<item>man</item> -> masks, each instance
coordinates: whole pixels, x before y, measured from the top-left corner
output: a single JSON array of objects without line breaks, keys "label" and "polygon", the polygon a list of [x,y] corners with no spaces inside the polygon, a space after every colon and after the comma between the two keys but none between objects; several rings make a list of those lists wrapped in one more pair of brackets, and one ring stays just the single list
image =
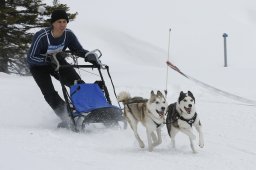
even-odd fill
[{"label": "man", "polygon": [[81,79],[77,73],[74,68],[70,67],[64,69],[60,69],[58,75],[49,61],[51,60],[52,55],[56,55],[60,64],[68,64],[65,60],[61,55],[61,52],[66,50],[68,47],[71,52],[78,53],[82,56],[86,56],[88,62],[95,64],[99,64],[96,56],[92,52],[87,55],[88,51],[84,49],[79,42],[75,35],[71,30],[66,28],[69,21],[67,13],[63,9],[59,9],[52,12],[51,19],[51,27],[46,28],[42,29],[35,34],[33,38],[32,44],[30,48],[27,56],[27,60],[29,65],[30,71],[35,81],[39,87],[46,101],[62,121],[61,125],[68,125],[71,120],[69,116],[67,111],[66,104],[55,89],[52,82],[51,77],[52,76],[58,80],[62,79],[62,81],[65,85],[70,87],[77,80]]}]

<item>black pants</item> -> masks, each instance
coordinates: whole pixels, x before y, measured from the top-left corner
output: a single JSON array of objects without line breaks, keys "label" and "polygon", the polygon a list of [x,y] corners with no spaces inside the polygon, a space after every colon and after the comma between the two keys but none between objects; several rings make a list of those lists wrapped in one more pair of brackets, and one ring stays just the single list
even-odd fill
[{"label": "black pants", "polygon": [[[62,80],[63,84],[69,87],[74,84],[75,79],[76,80],[80,80],[81,79],[79,75],[77,73],[74,68],[70,67],[64,68],[60,68],[59,73],[59,75],[56,71],[55,72],[53,67],[49,65],[45,65],[47,66],[32,66],[30,67],[30,71],[33,77],[40,89],[46,101],[51,107],[57,115],[59,117],[64,121],[68,118],[68,114],[66,104],[63,99],[59,96],[58,92],[56,91],[52,82],[51,76],[55,77],[58,80]],[[68,64],[64,59],[58,62],[62,65]]]}]

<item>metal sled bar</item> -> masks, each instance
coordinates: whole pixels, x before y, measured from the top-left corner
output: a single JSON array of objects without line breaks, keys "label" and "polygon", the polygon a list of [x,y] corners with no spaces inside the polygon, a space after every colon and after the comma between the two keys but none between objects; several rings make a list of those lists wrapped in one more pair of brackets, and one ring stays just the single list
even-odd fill
[{"label": "metal sled bar", "polygon": [[73,131],[78,132],[78,129],[75,128],[75,122],[74,117],[72,113],[73,113],[73,111],[70,105],[70,100],[71,100],[69,96],[68,92],[64,84],[62,78],[60,73],[59,75],[59,71],[58,69],[57,73],[59,76],[60,82],[62,89],[63,94],[66,104],[66,106],[69,116],[71,119],[74,126],[74,129],[72,129]]},{"label": "metal sled bar", "polygon": [[99,73],[102,81],[105,94],[106,97],[110,105],[111,104],[112,104],[109,94],[108,90],[105,83],[102,73],[100,68],[98,68]]},{"label": "metal sled bar", "polygon": [[98,68],[98,66],[90,65],[62,65],[59,67],[64,68],[70,67],[77,68]]}]

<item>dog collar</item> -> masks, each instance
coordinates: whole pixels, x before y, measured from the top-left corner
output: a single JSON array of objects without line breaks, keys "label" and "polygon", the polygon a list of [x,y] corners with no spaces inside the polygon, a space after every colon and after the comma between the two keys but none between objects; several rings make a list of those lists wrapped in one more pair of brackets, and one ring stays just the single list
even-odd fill
[{"label": "dog collar", "polygon": [[155,124],[158,129],[162,124],[163,123],[160,124],[156,122],[152,119],[152,120]]}]

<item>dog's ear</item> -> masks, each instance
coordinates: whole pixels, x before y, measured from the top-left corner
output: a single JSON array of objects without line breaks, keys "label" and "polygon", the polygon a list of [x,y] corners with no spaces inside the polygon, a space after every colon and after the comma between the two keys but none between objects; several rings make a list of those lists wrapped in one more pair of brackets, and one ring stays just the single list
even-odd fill
[{"label": "dog's ear", "polygon": [[150,98],[150,102],[153,102],[155,99],[155,94],[153,90],[151,92]]},{"label": "dog's ear", "polygon": [[194,101],[195,104],[195,98],[190,90],[189,92],[188,90],[188,94]]},{"label": "dog's ear", "polygon": [[183,96],[184,94],[184,92],[182,90],[180,93],[180,96]]},{"label": "dog's ear", "polygon": [[181,91],[178,99],[178,103],[180,103],[180,101],[182,101],[186,95],[183,91]]},{"label": "dog's ear", "polygon": [[163,93],[162,95],[161,91],[158,90],[157,93],[158,96],[163,97]]}]

